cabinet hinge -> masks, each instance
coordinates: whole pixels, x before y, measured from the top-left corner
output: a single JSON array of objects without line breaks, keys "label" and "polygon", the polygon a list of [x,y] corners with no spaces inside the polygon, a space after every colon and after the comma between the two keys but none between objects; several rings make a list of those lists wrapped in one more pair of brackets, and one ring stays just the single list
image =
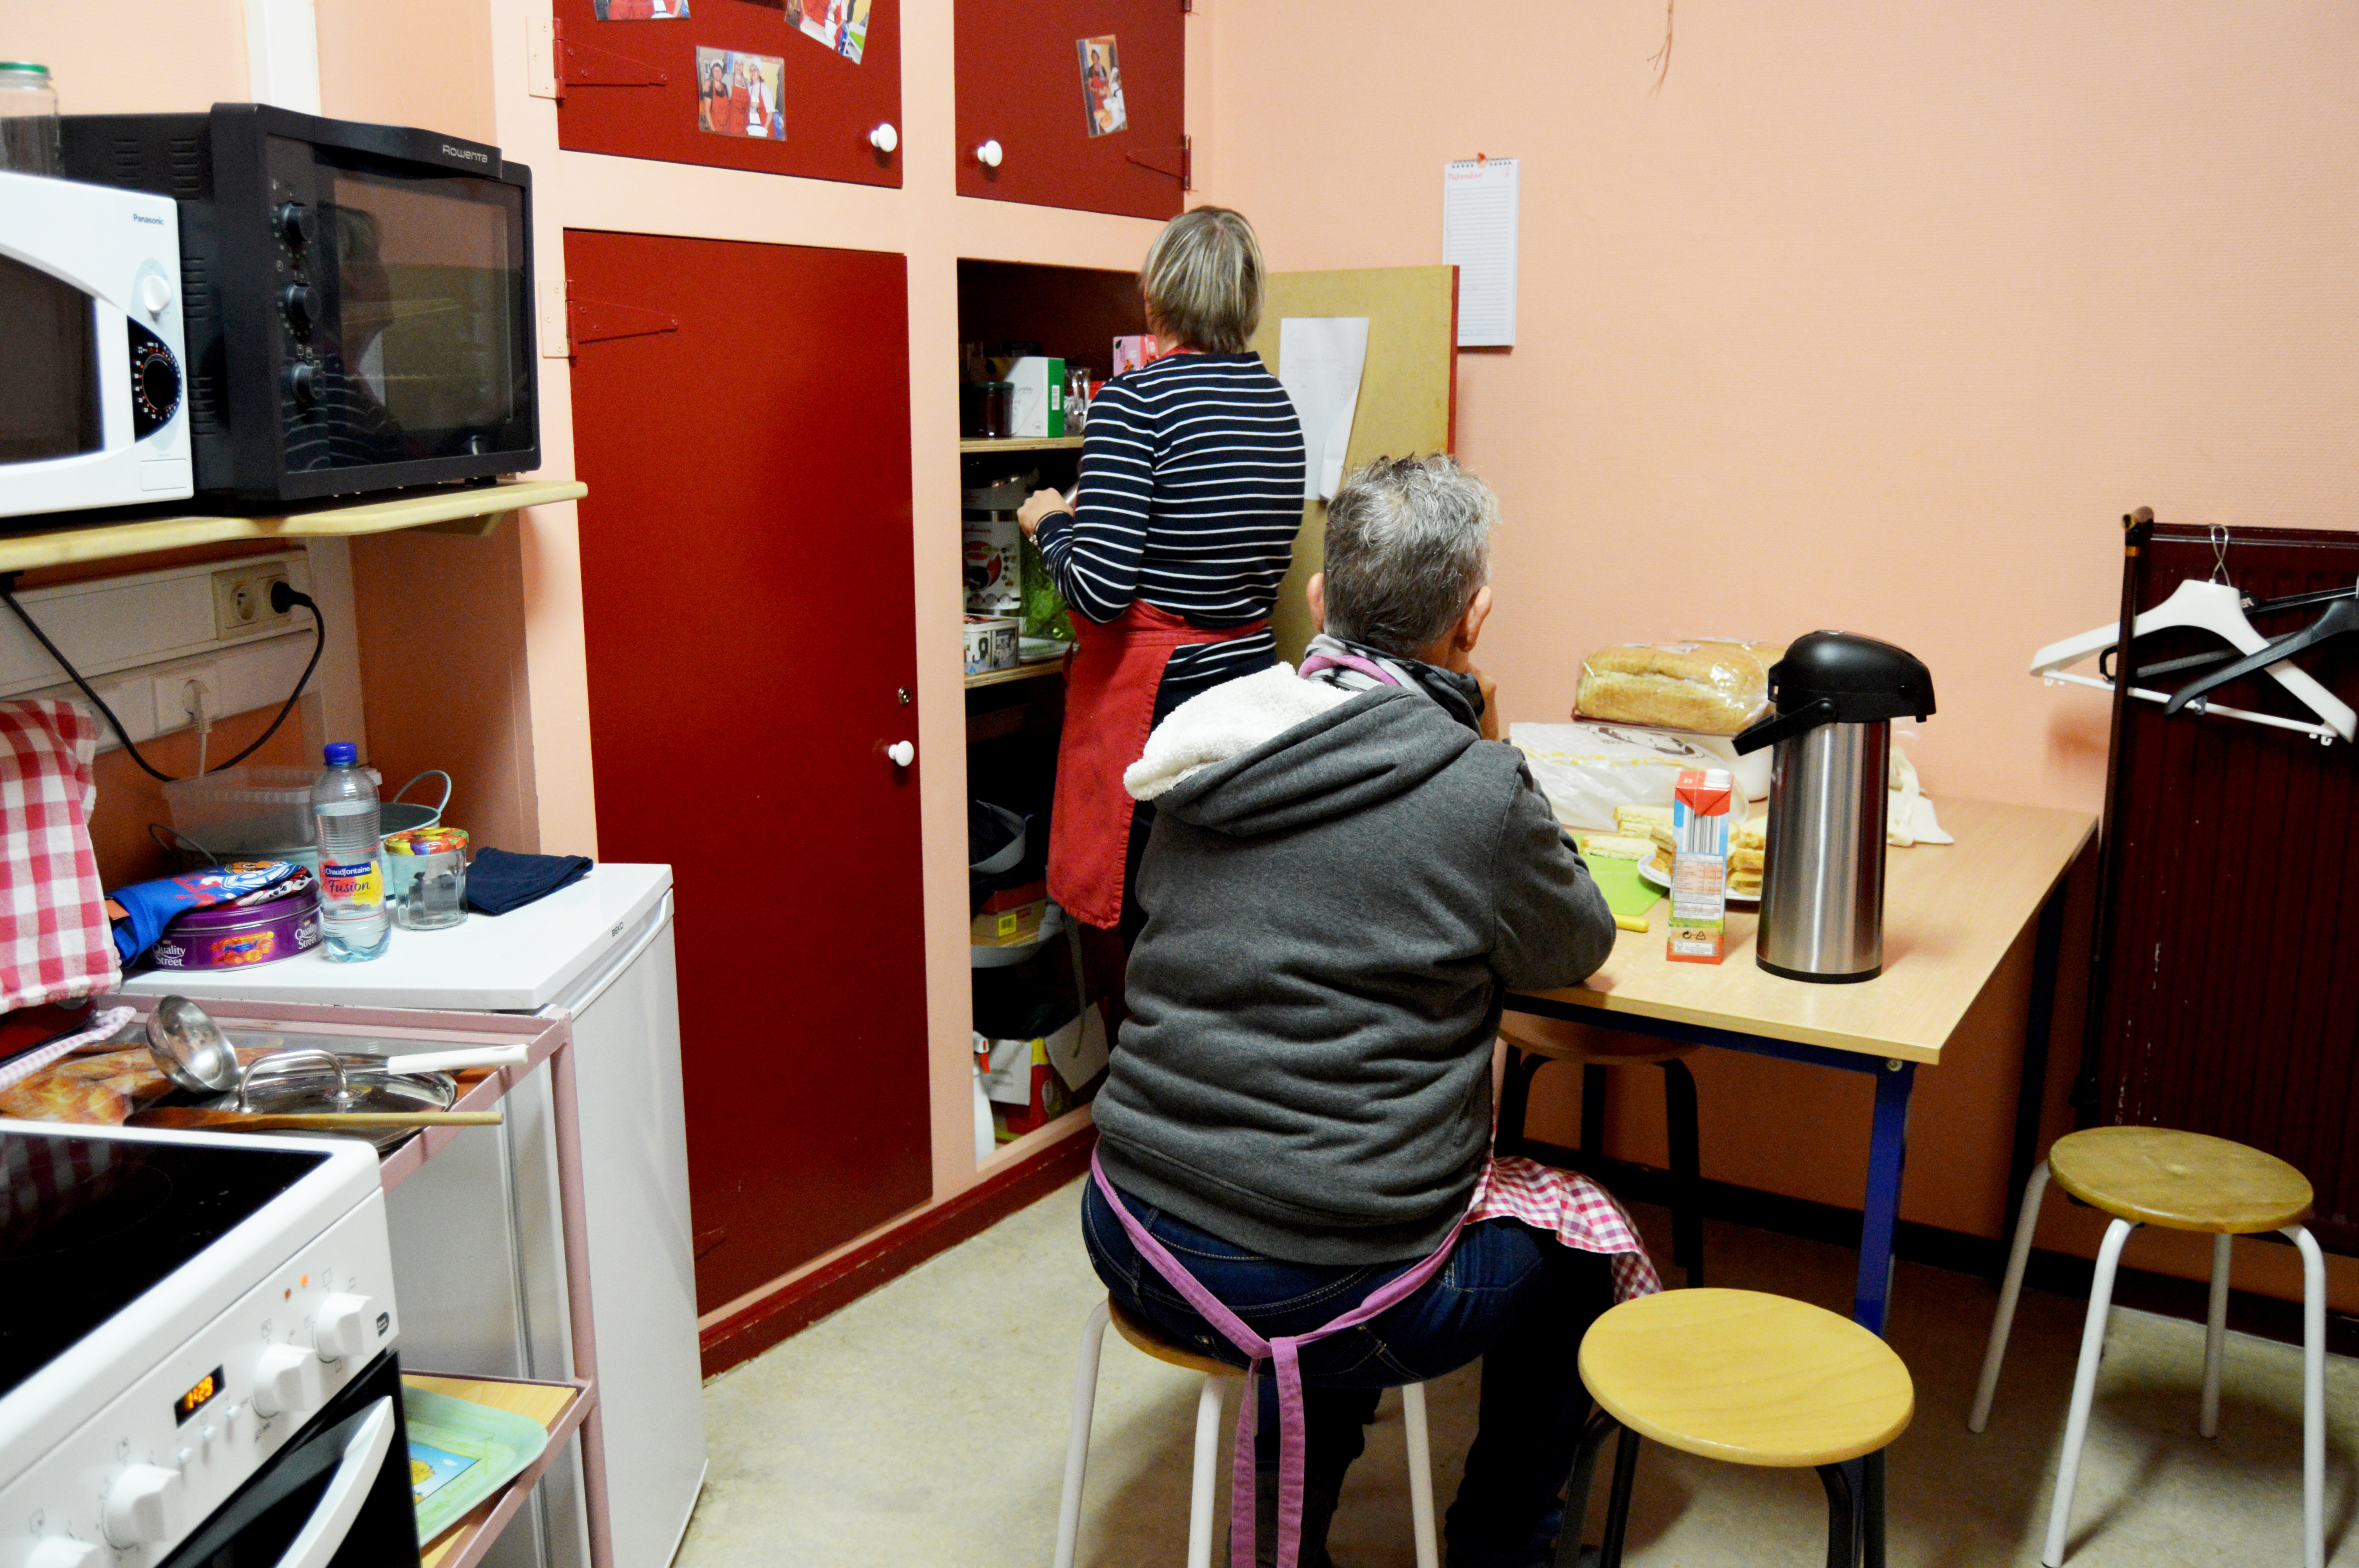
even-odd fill
[{"label": "cabinet hinge", "polygon": [[554,45],[557,95],[561,102],[568,86],[618,87],[668,85],[669,75],[662,68],[634,58],[568,39],[561,18],[557,19]]},{"label": "cabinet hinge", "polygon": [[582,344],[678,331],[679,319],[667,313],[617,303],[582,298],[568,295],[566,301],[569,350],[577,350]]},{"label": "cabinet hinge", "polygon": [[1179,164],[1176,168],[1135,153],[1125,153],[1126,161],[1180,181],[1182,189],[1192,191],[1195,188],[1192,181],[1192,136],[1182,135],[1179,149]]}]

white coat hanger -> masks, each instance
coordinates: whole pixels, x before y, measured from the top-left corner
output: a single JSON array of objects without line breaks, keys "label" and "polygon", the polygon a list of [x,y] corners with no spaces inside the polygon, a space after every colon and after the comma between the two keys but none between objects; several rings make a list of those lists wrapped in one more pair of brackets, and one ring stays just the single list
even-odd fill
[{"label": "white coat hanger", "polygon": [[[2211,632],[2247,655],[2261,651],[2270,642],[2245,618],[2244,595],[2225,579],[2224,555],[2226,530],[2214,527],[2215,568],[2210,579],[2183,579],[2162,603],[2138,615],[2132,623],[2133,639],[2176,627],[2192,627]],[[2337,737],[2349,742],[2359,730],[2359,716],[2297,665],[2288,661],[2268,666],[2268,673],[2324,721],[2315,724],[2212,704],[2207,711],[2315,735],[2324,743]],[[2111,691],[2114,683],[2097,677],[2062,673],[2069,666],[2114,645],[2120,640],[2117,622],[2044,647],[2033,656],[2029,672],[2052,683],[2060,681]],[[2132,687],[2131,697],[2165,704],[2172,694]]]}]

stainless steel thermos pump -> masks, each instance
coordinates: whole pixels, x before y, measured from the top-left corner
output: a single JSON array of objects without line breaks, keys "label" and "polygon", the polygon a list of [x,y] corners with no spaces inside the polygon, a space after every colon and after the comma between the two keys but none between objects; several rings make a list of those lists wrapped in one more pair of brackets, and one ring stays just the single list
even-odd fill
[{"label": "stainless steel thermos pump", "polygon": [[1733,739],[1738,754],[1774,745],[1766,854],[1755,957],[1764,970],[1797,980],[1841,984],[1872,979],[1881,971],[1891,719],[1912,715],[1922,721],[1935,711],[1930,670],[1913,655],[1886,643],[1835,632],[1816,632],[1795,641],[1768,675],[1774,708]]}]

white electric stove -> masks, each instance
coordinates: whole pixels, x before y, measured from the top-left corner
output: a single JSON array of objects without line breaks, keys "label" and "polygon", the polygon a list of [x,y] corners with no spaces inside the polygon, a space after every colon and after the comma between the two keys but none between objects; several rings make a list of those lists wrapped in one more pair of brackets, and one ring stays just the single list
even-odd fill
[{"label": "white electric stove", "polygon": [[205,1563],[283,1563],[288,1568],[414,1568],[418,1552],[399,1390],[390,1251],[375,1150],[361,1141],[309,1141],[0,1121],[0,1568],[179,1568]]}]

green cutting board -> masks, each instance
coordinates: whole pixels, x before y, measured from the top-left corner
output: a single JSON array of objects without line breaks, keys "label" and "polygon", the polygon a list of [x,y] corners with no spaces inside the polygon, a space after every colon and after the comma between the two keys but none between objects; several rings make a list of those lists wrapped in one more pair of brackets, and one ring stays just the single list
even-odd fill
[{"label": "green cutting board", "polygon": [[1602,857],[1585,858],[1593,877],[1615,915],[1645,916],[1664,895],[1660,890],[1639,878],[1637,861]]}]

